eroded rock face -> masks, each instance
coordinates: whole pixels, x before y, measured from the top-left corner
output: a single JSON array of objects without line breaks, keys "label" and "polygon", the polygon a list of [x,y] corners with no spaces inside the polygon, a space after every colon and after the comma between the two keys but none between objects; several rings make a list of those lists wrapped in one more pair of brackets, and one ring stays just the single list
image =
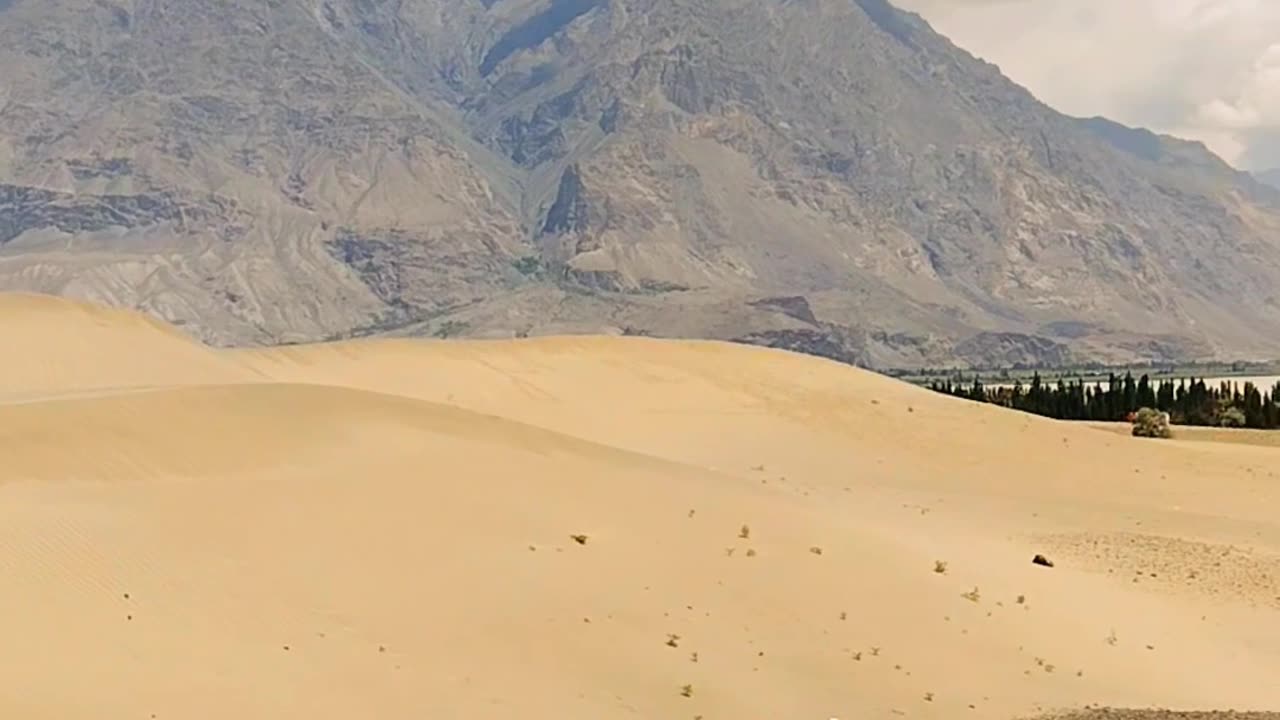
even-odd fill
[{"label": "eroded rock face", "polygon": [[0,55],[8,80],[0,95],[0,286],[71,294],[150,310],[220,343],[297,341],[377,332],[518,335],[568,328],[719,338],[771,344],[876,365],[987,364],[1280,356],[1280,192],[1226,166],[1202,147],[1102,120],[1065,118],[932,31],[923,21],[882,1],[412,0],[396,4],[327,0],[279,4],[49,0],[0,5]]},{"label": "eroded rock face", "polygon": [[51,229],[70,235],[98,232],[115,228],[132,228],[163,225],[171,225],[174,232],[181,232],[187,223],[200,224],[208,221],[212,216],[226,214],[231,208],[214,200],[208,203],[184,202],[171,193],[163,192],[116,195],[82,195],[57,192],[38,188],[0,184],[0,246],[30,231]]}]

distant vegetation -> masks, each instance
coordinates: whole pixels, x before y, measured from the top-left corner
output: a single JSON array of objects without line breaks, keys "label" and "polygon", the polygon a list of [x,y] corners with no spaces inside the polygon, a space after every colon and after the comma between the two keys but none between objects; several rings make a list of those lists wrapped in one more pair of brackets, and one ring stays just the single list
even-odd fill
[{"label": "distant vegetation", "polygon": [[979,378],[987,385],[1010,385],[1020,379],[1025,385],[1038,375],[1043,382],[1082,380],[1086,383],[1106,383],[1111,375],[1122,376],[1129,373],[1137,377],[1146,374],[1152,382],[1190,378],[1215,378],[1280,376],[1280,361],[1272,362],[1209,362],[1170,364],[1156,363],[1141,365],[1108,365],[1100,363],[1088,363],[1075,366],[1047,367],[1040,365],[1014,365],[1010,367],[980,367],[964,369],[950,368],[908,369],[877,369],[881,373],[915,384],[930,386],[936,381],[948,379],[957,384],[965,379]]},{"label": "distant vegetation", "polygon": [[1123,377],[1112,374],[1104,384],[1092,384],[1080,379],[1069,382],[1061,379],[1055,384],[1044,383],[1037,373],[1027,385],[1017,380],[1012,386],[988,387],[978,378],[968,385],[957,385],[949,381],[935,381],[929,386],[937,392],[998,405],[1039,415],[1065,420],[1120,421],[1131,420],[1140,409],[1149,408],[1168,413],[1174,424],[1265,429],[1280,429],[1280,382],[1265,393],[1249,381],[1242,384],[1226,381],[1215,387],[1209,387],[1203,379],[1165,380],[1153,383],[1147,374],[1136,380],[1127,372]]}]

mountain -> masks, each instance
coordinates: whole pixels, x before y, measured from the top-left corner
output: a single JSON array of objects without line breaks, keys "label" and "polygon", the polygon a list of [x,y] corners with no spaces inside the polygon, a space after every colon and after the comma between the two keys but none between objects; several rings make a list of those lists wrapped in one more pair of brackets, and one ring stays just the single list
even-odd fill
[{"label": "mountain", "polygon": [[0,60],[8,75],[0,91],[0,287],[56,293],[147,310],[218,344],[276,343],[367,334],[504,336],[564,332],[609,332],[728,339],[790,348],[874,366],[1280,356],[1280,192],[1233,170],[1199,145],[1100,120],[1065,117],[885,0],[300,0],[8,0],[0,3]]},{"label": "mountain", "polygon": [[1280,189],[1280,168],[1255,173],[1258,180],[1273,187]]}]

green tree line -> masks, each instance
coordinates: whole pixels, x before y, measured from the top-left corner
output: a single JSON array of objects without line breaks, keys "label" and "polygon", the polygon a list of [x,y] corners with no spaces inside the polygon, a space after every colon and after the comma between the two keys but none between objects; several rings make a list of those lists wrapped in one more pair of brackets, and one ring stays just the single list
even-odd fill
[{"label": "green tree line", "polygon": [[976,377],[972,384],[955,384],[949,380],[933,382],[930,387],[937,392],[1063,420],[1124,421],[1141,408],[1152,408],[1169,413],[1172,423],[1187,425],[1280,429],[1280,382],[1265,393],[1249,381],[1243,384],[1225,381],[1214,388],[1201,379],[1162,380],[1154,384],[1146,374],[1135,380],[1130,372],[1121,377],[1113,373],[1105,384],[1085,384],[1083,380],[1069,381],[1060,380],[1055,384],[1044,383],[1037,372],[1028,386],[1018,382],[1012,386],[986,387]]}]

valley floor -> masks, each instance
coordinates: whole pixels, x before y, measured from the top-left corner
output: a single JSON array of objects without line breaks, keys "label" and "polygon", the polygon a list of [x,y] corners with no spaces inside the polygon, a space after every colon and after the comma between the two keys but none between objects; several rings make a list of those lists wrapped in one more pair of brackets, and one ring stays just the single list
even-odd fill
[{"label": "valley floor", "polygon": [[1038,716],[1200,720],[1209,716],[1082,710],[1087,707],[1280,710],[1280,448],[1247,444],[1208,430],[1163,443],[970,403],[835,363],[759,348],[713,343],[587,337],[478,342],[366,341],[262,350],[212,351],[141,317],[43,297],[0,296],[0,333],[11,350],[0,359],[0,716],[16,718],[567,718],[1009,718]]}]

